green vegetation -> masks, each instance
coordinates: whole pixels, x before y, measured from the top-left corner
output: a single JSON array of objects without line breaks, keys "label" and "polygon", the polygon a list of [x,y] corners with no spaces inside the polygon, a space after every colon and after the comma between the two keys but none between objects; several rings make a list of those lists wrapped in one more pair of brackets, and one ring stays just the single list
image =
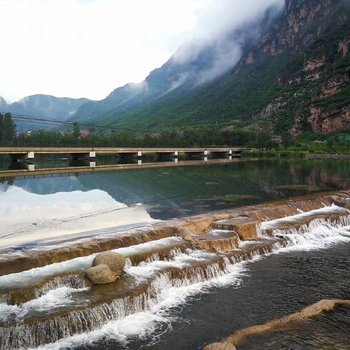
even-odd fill
[{"label": "green vegetation", "polygon": [[265,132],[248,131],[241,129],[227,130],[211,127],[189,127],[177,130],[173,129],[166,129],[157,133],[135,133],[128,131],[98,133],[94,132],[85,137],[76,135],[79,125],[75,125],[72,132],[63,132],[39,130],[34,132],[21,134],[9,145],[26,146],[70,146],[93,147],[222,147],[237,146],[250,148],[254,149],[246,153],[247,156],[280,157],[297,157],[304,156],[308,154],[329,153],[350,153],[350,134],[321,135],[310,131],[305,133],[300,137],[293,139],[290,137],[282,137],[282,143],[276,142],[270,134]]},{"label": "green vegetation", "polygon": [[166,129],[161,132],[151,134],[149,133],[133,133],[128,131],[99,133],[92,133],[88,136],[84,137],[76,137],[77,125],[72,132],[63,133],[63,132],[41,130],[23,134],[18,136],[16,142],[17,146],[96,146],[119,147],[131,147],[135,146],[146,147],[205,147],[226,146],[271,147],[275,146],[269,134],[243,130],[223,131],[216,128],[206,127],[190,127],[179,130]]},{"label": "green vegetation", "polygon": [[10,146],[15,144],[16,140],[16,127],[13,120],[12,115],[9,113],[4,114],[6,115],[2,115],[0,112],[0,145],[3,146]]}]

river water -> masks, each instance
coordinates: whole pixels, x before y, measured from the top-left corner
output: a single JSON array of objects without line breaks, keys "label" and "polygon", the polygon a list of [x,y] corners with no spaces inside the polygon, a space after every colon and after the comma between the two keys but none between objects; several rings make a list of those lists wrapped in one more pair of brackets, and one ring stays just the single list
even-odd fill
[{"label": "river water", "polygon": [[[269,160],[247,161],[242,160],[227,164],[169,168],[145,169],[61,176],[3,179],[0,185],[0,213],[2,220],[0,231],[0,253],[17,253],[24,249],[35,247],[43,249],[59,241],[59,237],[69,235],[63,242],[75,241],[91,230],[108,229],[115,226],[129,227],[148,224],[155,221],[187,216],[323,191],[345,189],[350,187],[350,161],[340,160]],[[331,234],[327,237],[319,235],[319,241],[301,241],[294,247],[280,249],[265,258],[257,257],[252,261],[235,264],[221,277],[205,282],[166,289],[167,295],[163,296],[150,312],[139,312],[114,322],[110,322],[100,329],[41,347],[45,349],[73,348],[80,349],[200,349],[203,345],[222,339],[238,329],[284,316],[321,299],[328,298],[350,299],[349,289],[350,271],[350,242],[347,237]],[[350,309],[339,308],[326,316],[318,318],[305,324],[251,340],[238,349],[324,349],[350,349],[348,333],[350,320]]]},{"label": "river water", "polygon": [[[322,299],[350,299],[350,253],[350,242],[327,247],[320,245],[323,249],[310,250],[309,245],[301,245],[293,251],[286,250],[246,265],[234,284],[220,288],[212,288],[205,294],[190,298],[186,304],[173,311],[174,321],[169,329],[157,339],[157,332],[142,342],[132,341],[124,348],[139,349],[145,344],[147,349],[199,349],[206,344],[221,340],[239,329],[262,323],[285,316]],[[281,349],[290,350],[346,350],[350,348],[350,308],[343,307],[337,309],[325,317],[319,317],[271,335],[252,340],[240,346],[239,350],[255,350],[262,349],[277,350]],[[123,347],[110,343],[91,347],[91,349],[123,349]],[[158,332],[163,332],[161,327]]]}]

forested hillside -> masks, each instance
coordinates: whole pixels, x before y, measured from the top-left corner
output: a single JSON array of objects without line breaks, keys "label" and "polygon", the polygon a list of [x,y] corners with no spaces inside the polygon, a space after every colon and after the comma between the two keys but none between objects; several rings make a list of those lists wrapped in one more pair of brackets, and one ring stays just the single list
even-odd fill
[{"label": "forested hillside", "polygon": [[[94,103],[83,105],[72,119],[88,122],[140,130],[156,130],[172,127],[178,128],[194,125],[215,125],[222,128],[233,129],[263,130],[271,133],[296,136],[307,131],[326,133],[350,129],[349,82],[350,60],[349,48],[350,40],[350,5],[348,1],[338,0],[285,0],[285,8],[281,14],[270,8],[263,18],[248,24],[225,39],[241,43],[242,53],[237,63],[237,56],[232,54],[232,68],[215,79],[200,84],[194,83],[204,67],[209,68],[214,54],[212,46],[204,49],[199,57],[201,61],[201,71],[195,69],[198,65],[198,61],[191,63],[192,67],[182,67],[183,72],[192,72],[185,85],[163,85],[172,77],[176,82],[181,72],[177,70],[172,71],[171,60],[160,69],[152,73],[146,80],[147,84],[127,87],[129,95],[124,100],[126,90],[115,90],[106,100],[111,103],[106,107],[104,100],[99,103],[105,107],[96,110]],[[154,79],[158,76],[167,73],[163,79]],[[113,108],[113,98],[119,105]],[[159,97],[159,91],[164,91],[163,95]],[[258,27],[260,35],[255,35]],[[157,84],[157,89],[149,89]]]}]

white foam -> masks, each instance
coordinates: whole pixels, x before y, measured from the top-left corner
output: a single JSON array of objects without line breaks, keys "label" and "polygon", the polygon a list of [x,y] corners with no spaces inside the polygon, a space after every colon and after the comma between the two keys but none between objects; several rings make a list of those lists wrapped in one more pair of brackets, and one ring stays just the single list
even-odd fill
[{"label": "white foam", "polygon": [[29,301],[20,305],[9,305],[4,303],[0,303],[0,322],[6,322],[10,319],[19,322],[27,315],[34,312],[41,312],[45,313],[51,310],[69,305],[73,303],[72,297],[72,293],[79,292],[87,289],[88,288],[75,289],[67,287],[61,287],[56,289],[51,290],[42,296],[38,298]]},{"label": "white foam", "polygon": [[128,207],[124,204],[116,201],[107,193],[100,190],[63,192],[45,195],[34,194],[15,186],[11,186],[4,192],[0,192],[0,215],[1,219],[0,236],[0,246],[7,247],[26,243],[50,237],[57,237],[65,235],[111,227],[115,227],[140,222],[150,222],[152,219],[145,209],[141,206]]},{"label": "white foam", "polygon": [[282,224],[288,222],[297,222],[301,219],[306,217],[310,217],[325,214],[334,214],[342,212],[346,212],[346,210],[333,204],[333,205],[310,211],[306,212],[303,212],[299,214],[269,221],[262,222],[261,225],[261,229],[263,230],[272,229],[276,227],[280,224]]},{"label": "white foam", "polygon": [[142,263],[137,266],[131,266],[125,271],[129,274],[139,279],[146,279],[152,276],[157,271],[172,267],[177,268],[182,268],[190,265],[195,262],[204,261],[211,257],[215,256],[215,254],[202,251],[192,251],[188,254],[180,253],[174,256],[172,260],[158,260],[147,263]]},{"label": "white foam", "polygon": [[19,288],[24,285],[30,285],[36,281],[43,279],[47,277],[62,273],[78,272],[84,268],[91,266],[93,259],[96,254],[85,257],[81,257],[69,260],[63,262],[57,263],[52,264],[41,267],[35,268],[18,273],[8,274],[9,275],[0,276],[0,288],[2,289]]},{"label": "white foam", "polygon": [[166,238],[136,245],[133,246],[116,249],[114,251],[125,256],[135,255],[135,254],[148,252],[151,251],[169,247],[180,243],[182,242],[182,238],[180,237],[168,237],[170,238]]},{"label": "white foam", "polygon": [[[57,263],[52,264],[16,273],[0,276],[0,288],[2,289],[19,288],[24,285],[27,285],[54,275],[61,273],[67,273],[78,272],[91,266],[93,260],[97,253],[88,256],[76,258]],[[178,237],[169,237],[171,238],[166,238],[128,247],[115,249],[113,251],[121,254],[127,256],[169,246],[180,243],[182,239]],[[196,257],[200,253],[194,253],[192,257]]]},{"label": "white foam", "polygon": [[221,287],[230,285],[239,286],[243,274],[245,270],[245,263],[239,263],[230,267],[228,271],[222,276],[214,278],[208,281],[186,285],[186,284],[176,287],[166,276],[160,277],[157,281],[156,289],[158,290],[156,301],[150,305],[150,309],[146,311],[133,314],[119,320],[108,322],[99,329],[65,338],[54,343],[40,346],[37,350],[56,350],[94,343],[106,338],[117,341],[124,344],[131,338],[136,336],[142,339],[144,337],[154,333],[160,323],[169,325],[173,319],[170,310],[188,302],[190,298],[196,295],[207,293],[214,287]]},{"label": "white foam", "polygon": [[[197,282],[195,276],[189,280],[184,279],[178,282],[172,281],[164,274],[156,279],[154,298],[150,299],[148,303],[149,309],[143,312],[138,312],[116,321],[110,321],[100,328],[93,331],[69,337],[52,344],[41,346],[37,349],[54,350],[78,346],[82,346],[106,338],[125,343],[132,337],[149,335],[156,331],[159,323],[171,323],[172,317],[170,311],[178,306],[187,303],[192,296],[210,292],[211,288],[216,287],[220,288],[228,285],[239,286],[247,265],[245,262],[233,264],[229,264],[226,259],[226,269],[207,281],[200,281],[200,275]],[[274,230],[276,234],[287,237],[290,243],[288,247],[279,249],[268,255],[296,250],[304,250],[323,249],[340,242],[350,242],[349,226],[344,219],[333,227],[324,219],[316,219],[298,229],[282,230]],[[170,261],[154,261],[136,266],[129,266],[127,272],[138,278],[148,278],[157,271],[169,267],[175,267],[182,268],[194,262],[209,259],[216,254],[199,251],[192,251],[187,254],[179,254]],[[263,258],[255,255],[251,261],[256,261]],[[323,208],[319,213],[330,212]],[[339,211],[332,207],[332,210]],[[307,215],[306,212],[300,215]],[[213,270],[217,271],[213,265]]]},{"label": "white foam", "polygon": [[300,229],[280,230],[275,230],[274,233],[288,238],[290,242],[287,247],[281,248],[275,252],[277,253],[281,253],[293,251],[309,251],[329,248],[329,247],[339,243],[345,243],[350,242],[350,233],[343,227],[332,227],[326,222],[320,219],[310,223],[307,227],[302,227],[301,230],[305,232],[300,233]]}]

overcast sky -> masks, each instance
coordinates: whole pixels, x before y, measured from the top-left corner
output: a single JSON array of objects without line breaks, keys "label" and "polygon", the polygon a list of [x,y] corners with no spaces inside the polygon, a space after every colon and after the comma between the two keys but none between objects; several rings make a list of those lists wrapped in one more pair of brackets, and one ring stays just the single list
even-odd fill
[{"label": "overcast sky", "polygon": [[196,39],[215,40],[227,30],[247,19],[251,19],[272,3],[282,4],[284,0],[88,0],[0,0],[0,41],[1,45],[0,72],[0,95],[12,102],[29,95],[41,93],[54,95],[60,97],[85,97],[93,99],[102,99],[114,89],[129,82],[138,82],[143,80],[151,70],[162,65],[179,47],[183,43]]}]

